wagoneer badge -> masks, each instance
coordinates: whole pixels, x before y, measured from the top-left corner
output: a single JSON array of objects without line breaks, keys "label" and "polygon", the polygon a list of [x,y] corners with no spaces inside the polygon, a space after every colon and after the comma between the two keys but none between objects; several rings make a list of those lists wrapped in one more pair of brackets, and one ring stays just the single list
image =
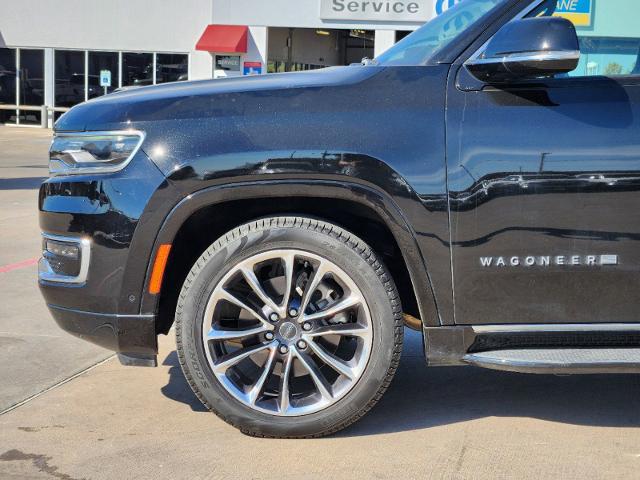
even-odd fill
[{"label": "wagoneer badge", "polygon": [[519,257],[521,256],[505,257],[501,256],[495,257],[480,257],[480,263],[482,267],[504,267],[509,266],[513,267],[522,266],[530,267],[535,266],[594,266],[614,265],[618,264],[618,255],[558,255],[556,256],[529,256]]}]

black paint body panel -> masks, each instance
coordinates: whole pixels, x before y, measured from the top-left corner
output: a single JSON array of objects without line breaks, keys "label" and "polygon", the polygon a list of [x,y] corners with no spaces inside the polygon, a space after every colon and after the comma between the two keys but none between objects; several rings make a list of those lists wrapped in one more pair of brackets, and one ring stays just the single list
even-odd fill
[{"label": "black paint body panel", "polygon": [[[40,288],[62,326],[91,341],[126,353],[144,355],[155,350],[155,339],[149,340],[149,324],[158,312],[158,296],[147,293],[151,262],[160,243],[171,243],[185,221],[199,209],[241,199],[297,198],[338,199],[369,207],[386,225],[403,253],[424,325],[433,327],[475,324],[637,322],[639,296],[635,293],[640,263],[638,207],[640,178],[640,88],[636,80],[624,83],[604,78],[581,80],[561,79],[497,89],[472,78],[461,64],[527,1],[507,1],[492,20],[463,42],[459,39],[442,57],[446,63],[411,67],[353,66],[309,72],[160,85],[111,94],[74,107],[55,124],[58,131],[95,131],[137,129],[147,133],[141,151],[123,171],[108,175],[52,177],[40,189],[40,221],[43,231],[54,234],[91,237],[93,245],[89,277],[85,286],[66,286],[42,283]],[[619,264],[611,266],[482,268],[480,256],[571,255],[618,254]]]},{"label": "black paint body panel", "polygon": [[[500,88],[486,87],[479,91],[463,91],[465,70],[463,66],[457,85],[450,85],[448,100],[448,170],[453,248],[452,253],[456,300],[455,320],[457,324],[637,322],[640,302],[636,287],[640,280],[640,95],[639,82],[596,77],[578,79],[562,78]],[[574,256],[618,255],[618,265],[589,266],[585,265],[509,266],[511,257]],[[503,256],[506,261],[506,267],[482,267],[479,258]]]},{"label": "black paint body panel", "polygon": [[[125,315],[157,313],[157,297],[144,293],[155,244],[170,243],[183,222],[198,208],[239,198],[263,198],[289,196],[338,198],[366,205],[379,213],[391,231],[405,256],[424,321],[431,325],[452,321],[452,307],[444,153],[444,101],[448,66],[417,67],[347,67],[316,72],[226,81],[213,81],[157,87],[112,95],[78,106],[63,116],[55,127],[59,130],[120,130],[133,127],[147,133],[141,152],[123,172],[94,178],[54,177],[41,188],[41,226],[47,233],[90,235],[96,245],[86,287],[40,285],[49,304],[83,311]],[[135,194],[117,186],[130,180],[139,183]],[[69,191],[84,192],[84,198],[69,199]],[[111,199],[109,192],[115,188],[121,195]],[[95,203],[101,201],[100,214],[96,216]]]}]

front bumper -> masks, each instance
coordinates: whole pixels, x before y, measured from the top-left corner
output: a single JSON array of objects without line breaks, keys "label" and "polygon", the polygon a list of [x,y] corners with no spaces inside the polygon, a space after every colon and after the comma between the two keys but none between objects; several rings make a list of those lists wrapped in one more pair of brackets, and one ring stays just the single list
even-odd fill
[{"label": "front bumper", "polygon": [[39,269],[39,284],[41,292],[55,320],[62,329],[85,340],[125,355],[134,360],[126,364],[136,364],[135,359],[151,360],[157,353],[157,341],[155,327],[155,312],[142,312],[140,300],[144,290],[147,268],[155,237],[164,216],[158,205],[166,204],[166,199],[156,193],[168,190],[165,177],[143,152],[139,151],[128,166],[120,172],[93,176],[79,175],[49,178],[41,187],[39,201],[41,230],[45,239],[52,239],[61,253],[66,251],[70,258],[55,257],[50,251],[43,251]]},{"label": "front bumper", "polygon": [[157,339],[155,329],[155,315],[128,315],[106,314],[78,310],[52,305],[47,305],[58,325],[64,330],[78,337],[105,348],[133,357],[143,358],[157,355]]}]

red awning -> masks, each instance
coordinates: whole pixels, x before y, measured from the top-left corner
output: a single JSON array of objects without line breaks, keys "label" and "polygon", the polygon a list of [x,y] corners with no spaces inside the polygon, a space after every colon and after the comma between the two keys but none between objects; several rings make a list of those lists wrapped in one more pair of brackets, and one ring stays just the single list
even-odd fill
[{"label": "red awning", "polygon": [[208,25],[196,45],[196,49],[199,50],[220,53],[246,53],[247,49],[248,27],[236,25]]}]

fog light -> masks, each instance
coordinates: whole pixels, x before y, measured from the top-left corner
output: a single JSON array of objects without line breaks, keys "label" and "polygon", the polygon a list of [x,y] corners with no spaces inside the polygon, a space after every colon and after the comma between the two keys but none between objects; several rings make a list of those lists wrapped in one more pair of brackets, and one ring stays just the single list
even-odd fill
[{"label": "fog light", "polygon": [[45,239],[44,242],[45,243],[44,250],[54,255],[71,259],[78,259],[80,252],[79,247],[76,245],[57,241],[49,239]]},{"label": "fog light", "polygon": [[43,234],[43,251],[42,258],[39,263],[39,276],[40,280],[51,282],[74,283],[82,283],[86,281],[88,272],[90,251],[90,239],[67,237],[47,234]]}]

